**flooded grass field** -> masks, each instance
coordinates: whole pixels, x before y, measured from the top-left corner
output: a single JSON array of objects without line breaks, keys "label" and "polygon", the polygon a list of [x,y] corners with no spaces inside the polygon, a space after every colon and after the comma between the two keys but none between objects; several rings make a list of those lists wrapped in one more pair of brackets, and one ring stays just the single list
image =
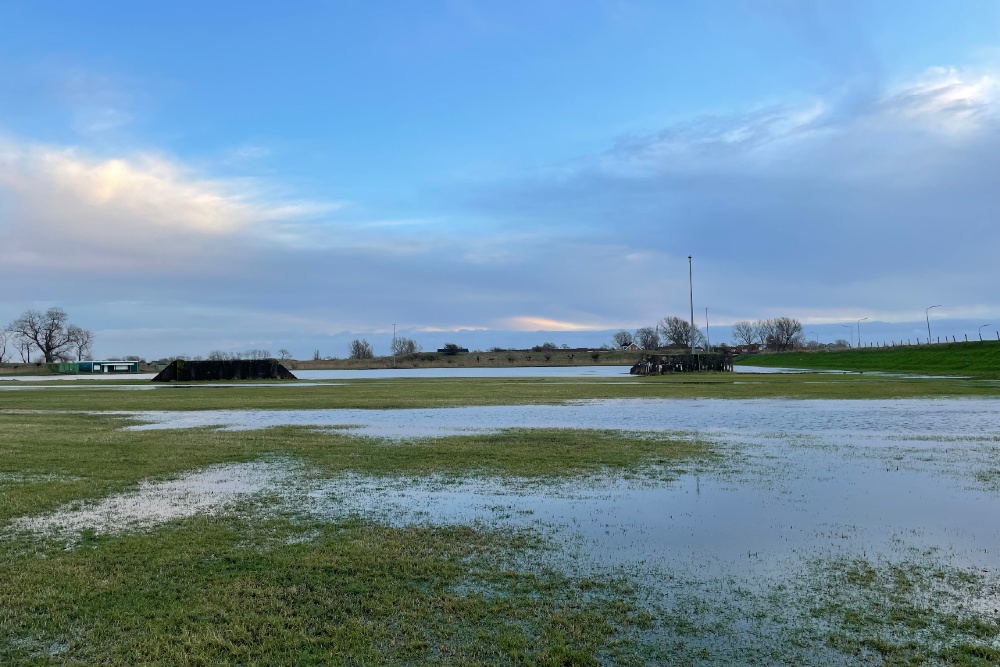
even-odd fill
[{"label": "flooded grass field", "polygon": [[[615,664],[996,665],[1000,658],[1000,396],[974,382],[950,396],[869,399],[729,398],[661,395],[663,383],[639,384],[646,396],[607,397],[600,384],[579,383],[568,398],[531,402],[484,405],[477,398],[496,385],[468,378],[447,391],[474,398],[433,407],[445,394],[432,380],[383,386],[384,396],[360,409],[352,386],[311,387],[325,398],[325,407],[274,409],[275,393],[192,390],[204,409],[156,410],[156,401],[176,392],[75,392],[79,405],[51,391],[16,393],[36,401],[0,413],[0,662],[7,664],[199,664]],[[409,408],[399,392],[423,392],[430,405]],[[244,406],[219,405],[218,394],[241,396]],[[142,410],[118,406],[125,396],[141,396]],[[779,382],[815,383],[816,376],[795,376]],[[879,378],[877,383],[911,384],[913,379]],[[872,380],[854,378],[862,396]]]}]

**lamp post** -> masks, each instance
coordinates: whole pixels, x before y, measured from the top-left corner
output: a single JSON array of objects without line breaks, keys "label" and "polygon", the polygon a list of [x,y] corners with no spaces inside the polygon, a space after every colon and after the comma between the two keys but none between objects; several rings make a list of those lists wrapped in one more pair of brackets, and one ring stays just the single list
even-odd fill
[{"label": "lamp post", "polygon": [[853,336],[854,328],[849,325],[844,324],[840,325],[847,328],[849,328],[850,332],[851,340],[851,347],[853,347]]},{"label": "lamp post", "polygon": [[931,338],[931,331],[929,323],[929,310],[935,308],[940,307],[940,303],[939,305],[934,305],[929,307],[925,309],[925,317],[927,325],[928,339],[928,344],[930,344]]},{"label": "lamp post", "polygon": [[860,323],[860,322],[868,320],[870,318],[865,317],[857,321],[858,333],[858,346],[860,349],[861,345]]},{"label": "lamp post", "polygon": [[982,342],[982,334],[981,332],[982,328],[989,326],[991,326],[992,325],[988,323],[988,324],[981,325],[979,328],[979,337]]},{"label": "lamp post", "polygon": [[695,329],[693,303],[693,281],[692,256],[688,256],[689,262],[689,284],[690,306],[690,334],[691,354],[695,355],[695,340],[694,333]]},{"label": "lamp post", "polygon": [[709,322],[708,313],[709,309],[707,306],[705,309],[706,325],[706,329],[707,351],[711,354],[710,334],[709,327]]},{"label": "lamp post", "polygon": [[396,324],[394,323],[392,324],[393,328],[392,348],[393,358],[393,368],[395,368],[396,360]]},{"label": "lamp post", "polygon": [[810,332],[808,333],[815,336],[815,340],[817,343],[817,344],[819,343],[818,338],[818,333],[816,332]]}]

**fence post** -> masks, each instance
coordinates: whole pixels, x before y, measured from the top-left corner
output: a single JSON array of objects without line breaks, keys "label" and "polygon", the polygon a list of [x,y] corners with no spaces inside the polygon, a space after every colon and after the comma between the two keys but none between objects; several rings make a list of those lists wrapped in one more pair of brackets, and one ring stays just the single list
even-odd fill
[{"label": "fence post", "polygon": [[910,340],[909,338],[907,344],[908,346],[912,344],[911,342],[911,338]]},{"label": "fence post", "polygon": [[968,342],[968,337],[966,332],[965,337],[965,342]]}]

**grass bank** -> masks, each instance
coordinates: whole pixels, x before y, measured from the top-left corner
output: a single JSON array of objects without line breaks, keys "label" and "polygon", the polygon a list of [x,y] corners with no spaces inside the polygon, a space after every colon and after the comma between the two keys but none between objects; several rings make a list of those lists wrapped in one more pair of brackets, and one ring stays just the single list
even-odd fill
[{"label": "grass bank", "polygon": [[738,358],[735,363],[759,366],[827,370],[870,371],[946,375],[965,375],[987,377],[1000,377],[1000,341],[983,341],[914,346],[901,346],[889,348],[866,348],[830,351],[803,351],[750,355]]}]

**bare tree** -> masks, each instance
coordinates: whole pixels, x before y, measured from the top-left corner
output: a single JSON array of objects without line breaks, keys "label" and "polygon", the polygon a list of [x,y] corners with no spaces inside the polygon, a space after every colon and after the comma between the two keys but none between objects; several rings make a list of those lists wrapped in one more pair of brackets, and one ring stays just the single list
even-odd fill
[{"label": "bare tree", "polygon": [[373,349],[369,342],[365,339],[353,339],[349,345],[349,358],[354,359],[370,359],[374,358],[374,354]]},{"label": "bare tree", "polygon": [[291,359],[291,354],[289,350],[285,349],[279,349],[279,357],[281,361],[285,361]]},{"label": "bare tree", "polygon": [[795,318],[782,317],[769,320],[771,331],[771,338],[768,342],[768,348],[773,348],[779,351],[782,351],[794,349],[802,340],[802,324]]},{"label": "bare tree", "polygon": [[404,337],[396,337],[392,343],[392,348],[393,354],[400,356],[416,353],[422,351],[422,347],[412,339]]},{"label": "bare tree", "polygon": [[5,363],[8,349],[8,345],[14,342],[12,333],[6,328],[0,328],[0,363]]},{"label": "bare tree", "polygon": [[613,334],[613,340],[617,349],[623,349],[634,343],[634,338],[630,331],[625,330],[621,330]]},{"label": "bare tree", "polygon": [[75,325],[69,325],[67,328],[67,333],[70,340],[70,349],[74,351],[78,362],[91,355],[94,339],[94,335],[91,330],[82,328]]},{"label": "bare tree", "polygon": [[659,334],[655,327],[643,327],[636,330],[635,337],[635,341],[643,350],[656,350],[660,344]]},{"label": "bare tree", "polygon": [[314,349],[313,360],[316,361],[321,360],[321,357],[320,350],[316,349],[315,351]]},{"label": "bare tree", "polygon": [[738,321],[732,325],[732,333],[734,341],[740,345],[750,345],[757,342],[757,332],[754,323],[747,321]]},{"label": "bare tree", "polygon": [[56,361],[68,358],[68,353],[73,346],[74,342],[70,335],[69,329],[74,325],[68,325],[68,316],[62,308],[52,307],[43,313],[35,310],[26,311],[23,315],[10,324],[9,328],[20,337],[30,342],[30,346],[38,349],[42,354],[46,363],[52,363]]},{"label": "bare tree", "polygon": [[663,330],[665,339],[674,346],[681,347],[690,347],[694,345],[704,344],[705,338],[702,332],[696,328],[692,329],[690,322],[679,317],[673,316],[667,316],[661,322],[661,329]]},{"label": "bare tree", "polygon": [[755,342],[767,346],[769,341],[774,341],[776,334],[774,319],[754,320],[753,327],[755,338]]}]

